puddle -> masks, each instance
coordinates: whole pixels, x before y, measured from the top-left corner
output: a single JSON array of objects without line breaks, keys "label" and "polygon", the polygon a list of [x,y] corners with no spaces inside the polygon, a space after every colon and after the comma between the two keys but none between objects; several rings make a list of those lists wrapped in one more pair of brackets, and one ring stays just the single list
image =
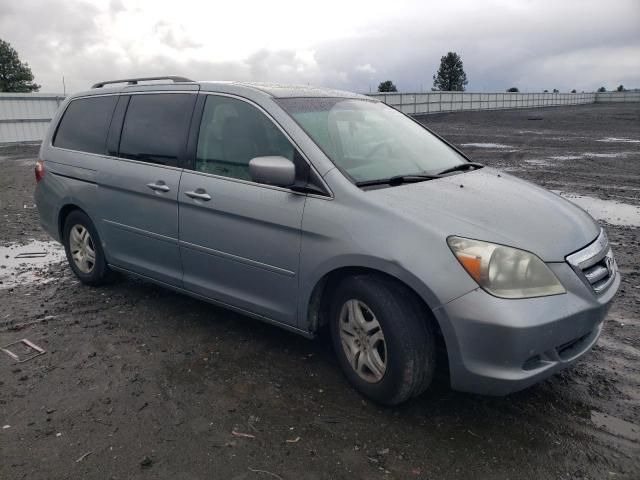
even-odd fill
[{"label": "puddle", "polygon": [[550,190],[577,205],[585,210],[593,217],[597,220],[601,220],[613,225],[626,226],[640,226],[640,207],[611,200],[604,200],[593,197],[564,192],[557,190]]},{"label": "puddle", "polygon": [[494,143],[467,143],[463,144],[460,144],[460,146],[465,147],[481,148],[500,149],[513,149],[514,147],[509,145]]},{"label": "puddle", "polygon": [[575,139],[571,137],[545,137],[545,140],[556,141],[564,142],[567,141],[572,141]]},{"label": "puddle", "polygon": [[595,411],[591,411],[591,422],[597,427],[606,431],[611,434],[636,442],[640,442],[640,427],[632,423],[594,410]]},{"label": "puddle", "polygon": [[562,155],[550,156],[549,159],[554,160],[562,161],[569,160],[576,160],[584,158],[618,158],[627,157],[630,152],[623,151],[623,152],[604,153],[600,153],[588,152],[583,154],[577,155]]},{"label": "puddle", "polygon": [[531,165],[540,166],[548,166],[551,164],[548,161],[540,159],[526,159],[528,160],[524,160],[524,162]]},{"label": "puddle", "polygon": [[596,141],[600,142],[611,143],[640,143],[640,140],[635,139],[623,138],[611,137],[607,137]]},{"label": "puddle", "polygon": [[560,155],[558,156],[552,156],[548,158],[551,158],[549,159],[562,161],[567,160],[576,160],[582,158],[582,156],[580,155]]},{"label": "puddle", "polygon": [[628,154],[628,152],[605,153],[593,153],[590,152],[583,154],[582,157],[603,158],[615,158],[626,157]]},{"label": "puddle", "polygon": [[0,288],[9,288],[17,285],[36,282],[47,283],[52,279],[45,278],[46,267],[54,263],[62,262],[65,258],[64,248],[59,244],[55,242],[48,242],[33,240],[25,245],[11,245],[7,247],[0,247]]}]

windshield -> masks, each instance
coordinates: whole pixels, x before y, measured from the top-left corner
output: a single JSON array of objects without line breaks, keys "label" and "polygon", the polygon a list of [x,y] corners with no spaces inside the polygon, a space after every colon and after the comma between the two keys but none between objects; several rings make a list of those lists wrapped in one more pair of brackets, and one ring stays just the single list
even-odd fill
[{"label": "windshield", "polygon": [[337,98],[288,98],[279,100],[279,104],[287,111],[328,156],[339,169],[346,173],[356,182],[363,182],[397,176],[423,174],[432,174],[466,162],[463,157],[423,127],[387,105],[374,101]]}]

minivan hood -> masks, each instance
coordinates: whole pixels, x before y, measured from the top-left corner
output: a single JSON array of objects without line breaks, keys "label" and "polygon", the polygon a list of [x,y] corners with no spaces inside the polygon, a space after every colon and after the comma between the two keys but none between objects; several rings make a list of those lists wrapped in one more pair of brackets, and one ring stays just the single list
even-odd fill
[{"label": "minivan hood", "polygon": [[365,192],[369,197],[383,208],[388,208],[414,222],[421,222],[423,227],[440,232],[444,238],[455,235],[503,244],[533,252],[546,262],[563,262],[567,255],[587,245],[598,236],[600,228],[590,215],[570,202],[551,192],[514,176],[486,167],[481,169],[434,180],[378,189]]}]

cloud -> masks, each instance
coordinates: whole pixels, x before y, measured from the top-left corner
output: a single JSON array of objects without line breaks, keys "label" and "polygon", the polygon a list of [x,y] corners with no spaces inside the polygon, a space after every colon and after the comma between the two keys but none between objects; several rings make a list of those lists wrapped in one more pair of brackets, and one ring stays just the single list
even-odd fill
[{"label": "cloud", "polygon": [[570,1],[488,0],[482,3],[466,0],[434,6],[419,0],[398,0],[393,9],[379,10],[376,0],[370,0],[365,10],[360,3],[329,0],[313,13],[313,22],[309,23],[309,12],[292,0],[281,0],[271,4],[208,4],[187,0],[177,3],[158,0],[33,0],[0,3],[0,37],[14,45],[23,60],[29,63],[43,91],[60,92],[64,74],[68,90],[83,90],[96,81],[139,75],[176,74],[198,79],[271,81],[322,85],[365,92],[390,78],[401,91],[429,90],[441,56],[451,50],[461,54],[469,80],[469,90],[500,91],[512,86],[531,91],[556,88],[562,90],[592,90],[603,84],[609,88],[621,84],[640,87],[640,3],[634,0],[611,0],[605,9],[596,0]]},{"label": "cloud", "polygon": [[109,10],[111,15],[117,15],[118,13],[126,11],[126,9],[122,1],[123,0],[110,0],[109,5]]},{"label": "cloud", "polygon": [[355,71],[358,72],[370,73],[372,74],[376,72],[376,69],[369,63],[361,65],[357,65],[355,68]]},{"label": "cloud", "polygon": [[155,24],[152,30],[155,33],[162,43],[174,49],[179,50],[189,48],[197,48],[202,46],[202,44],[193,40],[187,35],[185,27],[181,25],[172,25],[164,21],[160,21]]}]

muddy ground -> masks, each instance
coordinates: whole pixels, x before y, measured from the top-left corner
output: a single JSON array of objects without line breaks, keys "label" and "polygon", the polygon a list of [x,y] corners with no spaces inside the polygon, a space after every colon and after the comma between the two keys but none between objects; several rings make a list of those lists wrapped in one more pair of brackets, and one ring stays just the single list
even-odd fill
[{"label": "muddy ground", "polygon": [[[497,112],[475,112],[426,116],[420,120],[457,145],[477,161],[509,170],[514,174],[588,203],[607,228],[623,275],[622,286],[607,321],[603,336],[592,352],[571,369],[525,391],[501,399],[452,392],[441,378],[428,393],[397,408],[382,408],[362,399],[346,382],[327,342],[306,340],[276,328],[125,276],[107,287],[93,288],[80,285],[61,262],[31,271],[29,266],[13,270],[17,249],[5,250],[0,262],[0,344],[26,338],[47,349],[45,354],[19,365],[0,352],[0,479],[82,478],[266,479],[357,479],[522,478],[597,479],[640,478],[640,227],[640,151],[640,104],[632,105],[598,105]],[[0,247],[48,239],[38,226],[36,210],[32,209],[34,148],[0,148]]]}]

